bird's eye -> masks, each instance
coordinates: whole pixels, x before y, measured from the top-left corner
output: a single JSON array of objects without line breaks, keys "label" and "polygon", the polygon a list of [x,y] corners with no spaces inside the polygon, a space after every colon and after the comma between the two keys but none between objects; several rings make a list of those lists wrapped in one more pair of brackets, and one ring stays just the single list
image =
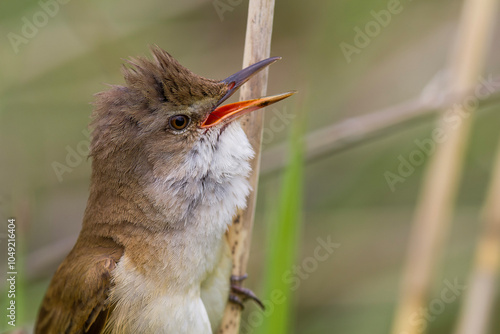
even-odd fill
[{"label": "bird's eye", "polygon": [[176,115],[171,117],[170,116],[169,123],[171,128],[178,131],[182,130],[188,126],[190,122],[190,118],[188,116],[184,115]]}]

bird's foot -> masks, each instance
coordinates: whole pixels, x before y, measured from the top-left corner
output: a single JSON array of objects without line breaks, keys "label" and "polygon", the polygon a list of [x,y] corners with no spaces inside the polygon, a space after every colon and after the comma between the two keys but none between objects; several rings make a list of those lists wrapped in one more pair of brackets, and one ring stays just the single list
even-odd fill
[{"label": "bird's foot", "polygon": [[231,284],[231,288],[229,297],[229,301],[238,305],[244,310],[243,302],[250,299],[257,303],[262,309],[266,309],[260,300],[255,294],[254,292],[247,288],[241,287],[241,282],[249,276],[246,274],[242,276],[238,276],[232,275],[230,280]]}]

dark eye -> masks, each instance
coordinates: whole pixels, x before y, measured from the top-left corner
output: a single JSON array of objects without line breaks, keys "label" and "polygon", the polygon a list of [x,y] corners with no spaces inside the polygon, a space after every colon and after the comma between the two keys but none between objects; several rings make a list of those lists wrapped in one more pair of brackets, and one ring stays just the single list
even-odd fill
[{"label": "dark eye", "polygon": [[170,116],[169,123],[171,128],[175,130],[182,130],[188,126],[190,122],[190,118],[188,116],[184,115],[176,115],[171,117]]}]

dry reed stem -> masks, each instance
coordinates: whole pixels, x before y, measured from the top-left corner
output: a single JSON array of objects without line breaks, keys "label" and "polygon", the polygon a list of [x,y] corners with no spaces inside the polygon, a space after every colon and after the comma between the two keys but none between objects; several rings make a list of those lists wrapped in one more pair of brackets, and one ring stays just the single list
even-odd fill
[{"label": "dry reed stem", "polygon": [[484,207],[483,216],[484,223],[477,248],[476,253],[474,268],[470,276],[465,298],[462,308],[457,326],[456,334],[467,334],[471,333],[480,334],[487,334],[490,321],[496,293],[500,263],[500,154],[500,143],[496,156],[496,160],[492,174],[492,179]]},{"label": "dry reed stem", "polygon": [[[460,124],[454,128],[443,116],[440,120],[440,127],[444,129],[447,140],[438,146],[429,163],[423,183],[413,222],[413,227],[409,242],[409,247],[403,279],[399,306],[396,313],[392,330],[392,334],[422,334],[422,328],[413,324],[411,320],[421,309],[425,308],[430,287],[437,260],[442,252],[445,237],[448,231],[463,165],[463,157],[466,150],[467,140],[473,117],[463,117]],[[449,72],[451,74],[450,91],[454,93],[464,92],[474,86],[479,75],[485,58],[490,40],[496,9],[496,0],[465,0],[456,47],[451,54]]]},{"label": "dry reed stem", "polygon": [[[247,201],[247,209],[239,210],[228,231],[227,235],[233,256],[233,264],[232,275],[241,276],[245,274],[249,256],[253,224],[261,156],[261,146],[263,126],[263,109],[242,117],[241,123],[255,151],[255,157],[251,160],[252,173],[249,179],[252,190]],[[249,5],[243,65],[245,67],[270,56],[270,51],[274,9],[274,0],[250,0]],[[265,96],[267,89],[267,78],[268,70],[265,69],[241,88],[240,101]],[[231,334],[238,334],[241,318],[241,308],[231,303],[227,303],[223,319],[218,333]]]}]

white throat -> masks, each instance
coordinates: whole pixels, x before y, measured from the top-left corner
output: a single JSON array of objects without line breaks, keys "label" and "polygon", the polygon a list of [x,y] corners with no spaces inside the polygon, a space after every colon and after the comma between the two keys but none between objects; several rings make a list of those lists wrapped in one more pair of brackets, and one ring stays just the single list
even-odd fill
[{"label": "white throat", "polygon": [[246,198],[251,190],[247,179],[251,169],[248,161],[253,157],[254,152],[239,122],[231,122],[224,128],[219,127],[209,131],[198,141],[185,157],[182,165],[163,179],[156,179],[147,191],[157,205],[164,208],[163,212],[167,221],[173,224],[185,224],[202,223],[223,230],[229,225],[237,208],[244,208],[246,204]]}]

